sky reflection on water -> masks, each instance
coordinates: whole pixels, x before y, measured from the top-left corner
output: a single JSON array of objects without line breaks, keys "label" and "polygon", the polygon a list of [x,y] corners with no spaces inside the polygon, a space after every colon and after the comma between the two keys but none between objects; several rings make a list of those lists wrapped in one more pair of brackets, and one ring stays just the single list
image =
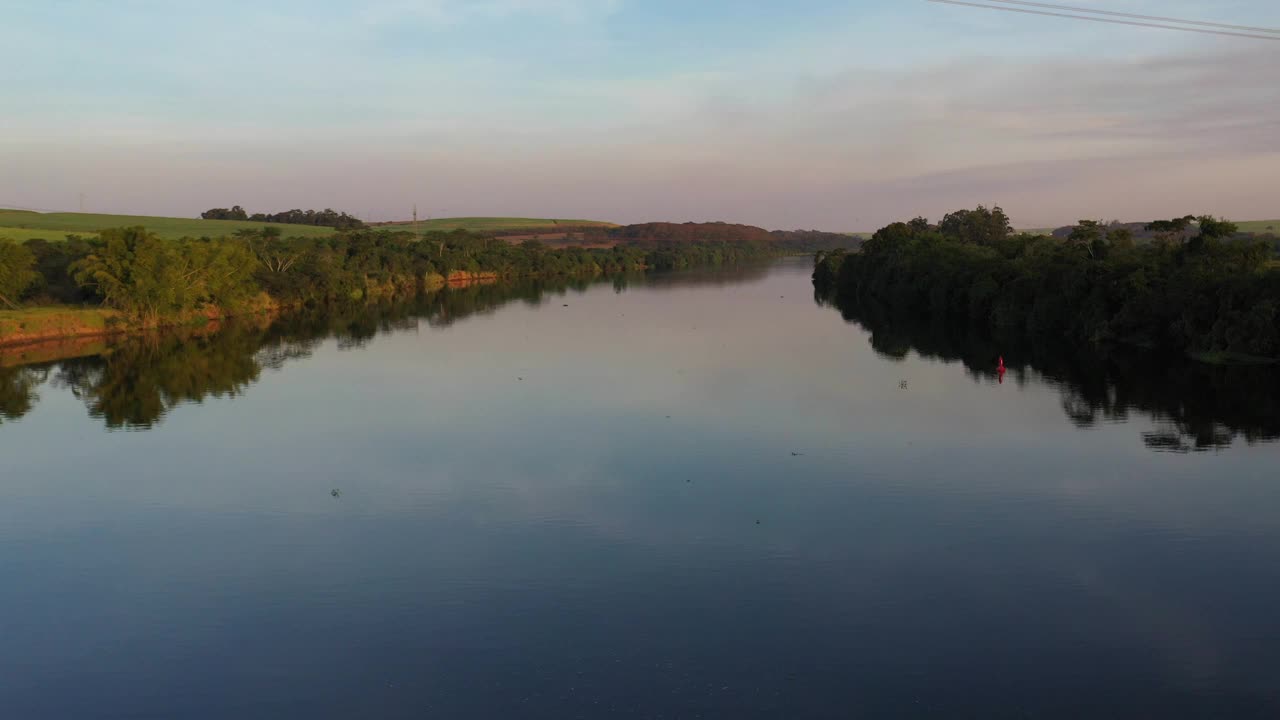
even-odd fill
[{"label": "sky reflection on water", "polygon": [[[890,360],[872,349],[867,331],[814,304],[805,261],[703,283],[705,275],[588,286],[538,303],[469,301],[468,310],[346,324],[339,337],[257,328],[226,358],[236,392],[169,404],[145,432],[114,432],[50,372],[29,412],[0,426],[0,568],[9,580],[0,592],[0,703],[20,717],[627,717],[1273,717],[1280,708],[1279,513],[1274,444],[1237,442],[1214,453],[1154,453],[1143,440],[1163,423],[1140,410],[1083,428],[1064,411],[1064,382],[1028,369],[1005,385],[936,356]],[[173,388],[202,386],[194,371]],[[263,365],[262,339],[280,361]],[[157,368],[174,355],[140,355]]]}]

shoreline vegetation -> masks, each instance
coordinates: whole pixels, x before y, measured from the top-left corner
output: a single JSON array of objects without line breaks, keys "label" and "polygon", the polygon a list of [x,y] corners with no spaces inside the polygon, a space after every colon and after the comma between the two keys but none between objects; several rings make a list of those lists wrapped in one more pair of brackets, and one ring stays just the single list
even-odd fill
[{"label": "shoreline vegetation", "polygon": [[1192,216],[1152,222],[1138,228],[1087,220],[1056,236],[1013,232],[1003,209],[981,207],[949,214],[937,225],[923,218],[887,225],[855,251],[820,251],[815,255],[814,286],[818,300],[832,302],[848,315],[877,316],[889,323],[968,327],[995,339],[994,348],[1049,342],[1101,349],[1111,345],[1135,347],[1216,364],[1272,364],[1280,362],[1280,267],[1275,236],[1240,233],[1238,225],[1210,216]]},{"label": "shoreline vegetation", "polygon": [[766,276],[769,263],[748,263],[667,273],[628,272],[611,276],[528,278],[492,283],[476,283],[408,296],[302,307],[286,312],[237,317],[202,324],[126,335],[53,341],[0,350],[0,425],[26,416],[48,393],[41,390],[69,390],[110,428],[142,429],[154,426],[176,405],[243,393],[267,371],[280,369],[315,352],[324,343],[333,339],[341,350],[365,347],[386,335],[428,328],[444,328],[485,316],[510,303],[554,307],[605,283],[618,293],[633,287],[683,287],[742,282]]},{"label": "shoreline vegetation", "polygon": [[[362,303],[519,279],[589,278],[641,271],[658,271],[753,262],[845,244],[849,237],[830,233],[770,233],[759,228],[720,223],[658,224],[597,228],[589,246],[552,246],[533,238],[517,239],[462,230],[416,233],[400,228],[329,229],[328,236],[284,235],[292,225],[269,224],[284,220],[308,220],[293,212],[266,217],[270,223],[219,238],[164,238],[142,226],[101,229],[91,236],[68,235],[62,242],[33,238],[21,243],[0,239],[0,348],[71,338],[87,338],[140,333],[162,328],[198,326],[233,317],[268,314],[338,303]],[[349,215],[335,214],[338,223],[351,223]]]},{"label": "shoreline vegetation", "polygon": [[[0,350],[0,423],[20,419],[55,393],[69,391],[109,428],[143,429],[156,426],[176,405],[245,393],[269,370],[281,369],[332,341],[341,349],[366,347],[387,336],[464,323],[512,303],[553,308],[606,283],[619,293],[633,286],[659,288],[742,283],[765,277],[773,265],[757,263],[661,274],[634,272],[611,277],[530,279],[474,284],[390,300],[333,304],[280,313],[240,317],[136,335],[54,341]],[[960,363],[976,382],[1025,384],[1041,378],[1059,389],[1063,411],[1074,426],[1085,427],[1126,420],[1137,413],[1152,418],[1152,428],[1141,433],[1141,444],[1156,452],[1188,453],[1223,450],[1243,441],[1250,444],[1280,439],[1280,375],[1267,365],[1207,365],[1174,355],[1116,347],[1093,348],[1078,344],[1045,342],[1011,347],[966,325],[930,323],[929,319],[881,315],[869,306],[842,306],[843,317],[867,330],[872,349],[883,358],[900,359],[913,352],[925,358]],[[1003,377],[990,358],[1004,353],[1008,375]]]}]

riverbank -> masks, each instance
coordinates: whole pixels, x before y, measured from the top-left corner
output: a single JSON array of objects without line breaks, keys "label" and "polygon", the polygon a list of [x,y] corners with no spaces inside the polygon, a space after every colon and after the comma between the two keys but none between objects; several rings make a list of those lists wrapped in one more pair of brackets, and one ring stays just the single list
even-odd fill
[{"label": "riverbank", "polygon": [[284,307],[266,295],[262,295],[232,314],[211,306],[154,320],[142,320],[108,308],[92,308],[68,306],[43,306],[13,310],[0,310],[0,348],[26,351],[48,343],[61,344],[69,341],[101,339],[149,332],[180,327],[203,327],[237,316],[269,315],[280,312]]},{"label": "riverbank", "polygon": [[[606,250],[550,249],[538,243],[511,244],[462,231],[416,238],[386,231],[345,231],[325,240],[250,233],[215,241],[165,240],[143,227],[104,229],[96,239],[0,245],[7,250],[0,275],[13,281],[0,292],[0,301],[9,307],[26,299],[42,305],[0,313],[0,346],[20,345],[60,338],[103,336],[203,323],[217,318],[263,311],[262,306],[245,308],[245,298],[261,297],[268,308],[387,300],[417,293],[501,283],[522,278],[593,278],[649,269],[668,270],[749,262],[780,256],[780,248],[773,243],[724,241],[674,242],[649,241],[621,244]],[[87,296],[107,301],[120,312],[80,304]],[[231,314],[217,308],[236,308]]]},{"label": "riverbank", "polygon": [[12,347],[34,345],[44,342],[82,338],[103,337],[126,332],[128,325],[122,314],[114,310],[103,308],[83,308],[64,306],[43,306],[16,310],[0,310],[0,347]]},{"label": "riverbank", "polygon": [[[380,301],[421,293],[496,284],[520,279],[593,278],[637,271],[730,265],[778,257],[778,248],[762,243],[715,242],[618,246],[608,250],[550,250],[535,244],[514,246],[498,240],[459,233],[420,242],[384,232],[347,233],[327,242],[273,237],[212,242],[161,240],[141,227],[105,231],[96,242],[23,245],[11,260],[23,282],[5,293],[20,300],[24,294],[66,304],[34,306],[0,312],[0,346],[24,345],[62,338],[96,337],[202,324],[216,319],[304,305]],[[111,297],[119,310],[71,304],[86,296],[86,290],[99,297]],[[141,311],[164,308],[163,319],[139,320]],[[244,297],[259,298],[245,307]]]},{"label": "riverbank", "polygon": [[[61,345],[69,342],[125,336],[181,327],[200,327],[236,317],[274,314],[295,306],[280,303],[263,293],[250,304],[231,313],[213,306],[168,316],[158,321],[143,321],[115,310],[102,307],[46,306],[0,310],[0,349],[25,352],[48,344]],[[433,274],[427,276],[420,291],[428,294],[444,290],[460,290],[479,285],[496,285],[504,279],[499,273],[455,271],[446,275]],[[392,282],[367,288],[360,301],[374,301],[414,294],[413,290]]]},{"label": "riverbank", "polygon": [[14,346],[0,346],[0,370],[12,367],[18,367],[100,355],[106,352],[117,339],[124,336],[98,336],[88,337],[57,338]]},{"label": "riverbank", "polygon": [[[1037,343],[1049,339],[1098,348],[1115,345],[1153,348],[1212,364],[1273,363],[1280,359],[1280,273],[1272,265],[1274,250],[1267,242],[1235,238],[1235,225],[1206,216],[1199,219],[1198,235],[1166,237],[1141,243],[1125,228],[1113,229],[1082,222],[1068,239],[1012,234],[1001,211],[981,209],[950,215],[937,226],[920,219],[883,228],[856,253],[818,253],[813,279],[816,291],[843,306],[862,305],[897,318],[967,327],[993,336]],[[1157,228],[1186,221],[1165,221],[1150,224]]]},{"label": "riverbank", "polygon": [[[71,346],[70,352],[75,353],[74,345],[83,341],[98,341],[182,327],[201,328],[234,318],[273,315],[300,306],[278,302],[264,293],[248,305],[233,312],[227,312],[214,306],[167,316],[158,321],[144,321],[116,310],[100,307],[62,306],[38,306],[13,310],[0,308],[0,350],[4,351],[0,367],[16,356],[38,355],[42,348]],[[479,285],[497,285],[505,279],[531,279],[527,278],[505,278],[498,273],[455,271],[446,275],[427,275],[419,291],[392,282],[367,287],[360,302],[380,301],[422,293],[427,295],[444,290],[462,290]],[[44,359],[65,359],[66,353],[60,350],[54,357]],[[19,364],[34,361],[25,358]]]},{"label": "riverbank", "polygon": [[[0,349],[23,349],[40,344],[131,335],[180,327],[197,327],[235,317],[277,313],[300,305],[300,303],[282,303],[263,293],[248,305],[233,312],[227,312],[215,306],[169,315],[157,321],[144,321],[113,309],[65,305],[28,307],[15,310],[0,308]],[[423,293],[428,294],[446,290],[461,290],[480,285],[495,285],[505,281],[540,278],[537,274],[507,276],[491,271],[452,271],[445,275],[434,273],[424,276],[420,286],[415,287],[411,280],[393,279],[379,283],[367,282],[355,302],[381,301]],[[590,273],[578,273],[573,277],[595,277],[609,273],[597,270]]]}]

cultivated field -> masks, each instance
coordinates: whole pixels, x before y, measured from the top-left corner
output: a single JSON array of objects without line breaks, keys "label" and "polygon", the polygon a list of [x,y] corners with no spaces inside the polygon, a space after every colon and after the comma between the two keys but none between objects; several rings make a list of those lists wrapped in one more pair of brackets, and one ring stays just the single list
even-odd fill
[{"label": "cultivated field", "polygon": [[1242,232],[1267,233],[1274,233],[1280,235],[1280,220],[1262,220],[1258,221],[1254,221],[1236,222]]},{"label": "cultivated field", "polygon": [[[141,225],[163,238],[172,239],[207,236],[212,237],[228,236],[241,229],[261,229],[265,224],[245,221],[226,221],[147,216],[70,213],[41,213],[0,209],[0,236],[18,240],[41,238],[48,240],[62,240],[66,234],[91,235],[102,229]],[[327,236],[334,232],[332,228],[299,225],[275,224],[287,236]]]},{"label": "cultivated field", "polygon": [[[48,230],[28,229],[17,227],[6,227],[0,224],[0,241],[24,242],[28,240],[39,239],[54,241],[62,240],[69,232]],[[73,233],[87,238],[96,236],[96,233],[84,232]]]},{"label": "cultivated field", "polygon": [[[60,240],[70,233],[89,237],[102,229],[141,225],[165,239],[208,236],[213,237],[228,236],[242,229],[261,229],[265,224],[259,222],[192,219],[166,217],[76,213],[44,213],[0,209],[0,238],[21,241],[32,239]],[[612,223],[588,220],[490,217],[424,219],[417,224],[420,231],[449,231],[460,229],[483,232],[521,229],[554,231],[560,227],[614,227]],[[332,228],[286,224],[271,224],[287,236],[321,237],[333,234]],[[381,223],[376,226],[398,229],[410,229],[412,222]]]}]

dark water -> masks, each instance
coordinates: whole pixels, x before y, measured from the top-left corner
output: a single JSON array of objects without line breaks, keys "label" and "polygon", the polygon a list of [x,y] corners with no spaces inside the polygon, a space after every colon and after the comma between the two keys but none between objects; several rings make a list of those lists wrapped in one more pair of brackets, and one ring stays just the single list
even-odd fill
[{"label": "dark water", "polygon": [[[1280,456],[1275,370],[1205,368],[1075,351],[992,347],[988,341],[864,318],[859,326],[816,304],[804,261],[767,269],[679,275],[569,288],[477,288],[412,303],[120,344],[107,354],[0,370],[0,716],[7,718],[789,718],[932,717],[1007,718],[1271,718],[1280,715]],[[1002,384],[993,369],[997,353],[1013,368]]]}]

